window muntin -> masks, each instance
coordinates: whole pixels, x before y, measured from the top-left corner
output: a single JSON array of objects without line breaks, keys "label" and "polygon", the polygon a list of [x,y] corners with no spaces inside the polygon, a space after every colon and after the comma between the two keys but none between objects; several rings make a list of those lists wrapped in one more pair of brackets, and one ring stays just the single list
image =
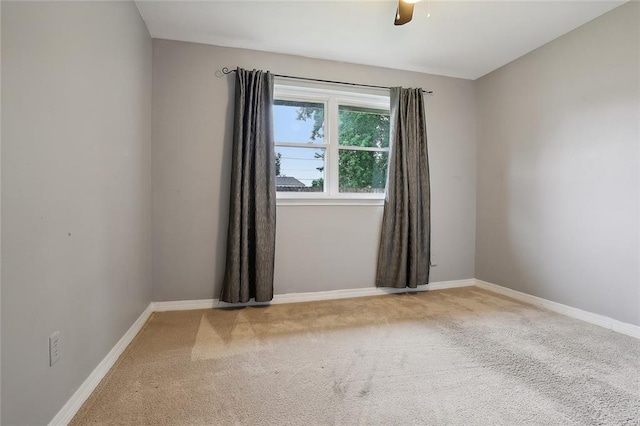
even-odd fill
[{"label": "window muntin", "polygon": [[274,128],[276,150],[277,192],[278,199],[323,200],[380,200],[384,198],[389,148],[389,97],[384,96],[280,85],[276,83],[274,107]]}]

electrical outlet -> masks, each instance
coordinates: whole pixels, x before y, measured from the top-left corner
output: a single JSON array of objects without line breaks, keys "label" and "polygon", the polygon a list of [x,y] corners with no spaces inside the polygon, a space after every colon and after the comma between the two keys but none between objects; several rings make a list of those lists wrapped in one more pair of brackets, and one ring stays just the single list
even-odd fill
[{"label": "electrical outlet", "polygon": [[61,355],[61,351],[60,332],[56,330],[49,338],[49,350],[50,366],[51,366],[58,361]]},{"label": "electrical outlet", "polygon": [[437,266],[438,262],[437,263],[437,258],[435,253],[432,253],[431,256],[430,262],[430,266],[434,267]]}]

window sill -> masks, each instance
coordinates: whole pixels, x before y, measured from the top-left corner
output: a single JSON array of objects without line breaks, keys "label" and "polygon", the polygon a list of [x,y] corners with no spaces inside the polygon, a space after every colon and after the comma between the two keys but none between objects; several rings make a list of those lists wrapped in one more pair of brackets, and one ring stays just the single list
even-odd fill
[{"label": "window sill", "polygon": [[347,197],[341,198],[335,197],[331,198],[327,197],[297,197],[293,198],[285,197],[277,197],[276,202],[277,206],[384,206],[384,198],[364,198]]}]

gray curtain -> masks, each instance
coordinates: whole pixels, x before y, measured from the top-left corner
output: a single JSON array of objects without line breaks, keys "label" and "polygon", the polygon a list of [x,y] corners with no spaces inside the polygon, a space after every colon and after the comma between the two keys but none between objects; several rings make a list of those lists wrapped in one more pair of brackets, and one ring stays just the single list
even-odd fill
[{"label": "gray curtain", "polygon": [[430,263],[430,190],[425,111],[422,89],[391,88],[391,150],[390,154],[386,197],[384,207],[383,220],[378,257],[376,283],[377,287],[414,288],[419,285],[428,283]]},{"label": "gray curtain", "polygon": [[276,211],[275,156],[272,109],[273,99],[273,76],[269,72],[257,71],[249,71],[239,68],[236,71],[235,104],[229,221],[227,240],[226,267],[220,300],[233,303],[247,302],[251,297],[260,302],[272,300],[275,248]]}]

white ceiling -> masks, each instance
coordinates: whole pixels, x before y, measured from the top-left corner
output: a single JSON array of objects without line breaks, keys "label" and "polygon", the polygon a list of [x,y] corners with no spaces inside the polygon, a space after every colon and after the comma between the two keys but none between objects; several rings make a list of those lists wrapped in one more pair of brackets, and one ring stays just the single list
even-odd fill
[{"label": "white ceiling", "polygon": [[471,79],[476,79],[624,3],[619,0],[593,1],[485,1],[425,0],[415,5],[413,21],[397,28],[393,23],[396,1],[246,1],[231,1],[135,1],[152,37],[266,51],[415,71]]}]

